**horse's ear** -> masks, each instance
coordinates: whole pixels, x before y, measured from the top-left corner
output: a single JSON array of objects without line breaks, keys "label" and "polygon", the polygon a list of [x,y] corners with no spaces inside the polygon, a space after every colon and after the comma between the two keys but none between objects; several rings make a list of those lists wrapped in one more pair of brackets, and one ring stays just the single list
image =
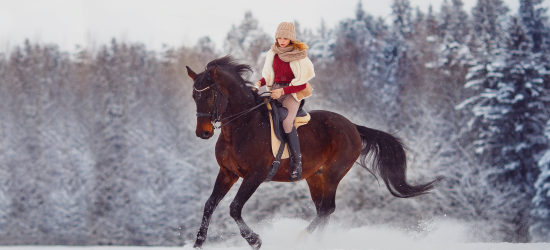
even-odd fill
[{"label": "horse's ear", "polygon": [[195,80],[195,78],[197,75],[194,71],[190,70],[192,69],[190,68],[187,66],[186,66],[188,73],[188,74],[191,79]]},{"label": "horse's ear", "polygon": [[216,65],[215,67],[212,71],[213,78],[217,78],[218,76],[217,68],[218,68]]}]

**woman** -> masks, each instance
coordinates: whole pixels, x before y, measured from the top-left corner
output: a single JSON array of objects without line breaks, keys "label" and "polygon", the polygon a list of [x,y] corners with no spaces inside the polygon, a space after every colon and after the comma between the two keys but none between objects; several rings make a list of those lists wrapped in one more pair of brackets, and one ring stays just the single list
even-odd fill
[{"label": "woman", "polygon": [[282,22],[278,27],[275,35],[276,41],[267,54],[266,59],[262,73],[263,78],[254,84],[256,88],[266,85],[273,99],[277,99],[288,111],[288,115],[283,122],[283,129],[287,135],[291,161],[289,175],[290,181],[300,180],[302,168],[300,148],[297,131],[293,124],[302,99],[311,96],[312,89],[307,82],[315,76],[313,65],[307,56],[307,52],[308,46],[295,38],[295,25],[291,22]]}]

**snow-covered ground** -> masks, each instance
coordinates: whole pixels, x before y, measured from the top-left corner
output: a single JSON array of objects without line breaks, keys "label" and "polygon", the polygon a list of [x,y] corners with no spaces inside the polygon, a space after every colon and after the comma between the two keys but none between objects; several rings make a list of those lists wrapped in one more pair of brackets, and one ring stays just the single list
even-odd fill
[{"label": "snow-covered ground", "polygon": [[[450,221],[441,221],[435,222],[422,232],[407,233],[407,231],[376,226],[370,226],[352,229],[346,229],[337,225],[329,226],[323,234],[314,234],[304,241],[297,241],[297,237],[303,228],[308,224],[304,221],[285,219],[271,223],[263,228],[254,227],[261,236],[263,241],[262,250],[284,250],[288,249],[305,250],[341,250],[345,249],[370,250],[417,250],[494,250],[550,250],[550,243],[513,244],[509,243],[475,243],[469,238],[472,233],[472,229],[462,223]],[[113,250],[146,250],[177,249],[192,250],[192,241],[183,247],[148,247],[126,246],[84,246],[80,247],[70,246],[0,246],[0,250]],[[205,244],[204,250],[247,250],[251,248],[241,239],[241,244],[236,246],[227,244]]]}]

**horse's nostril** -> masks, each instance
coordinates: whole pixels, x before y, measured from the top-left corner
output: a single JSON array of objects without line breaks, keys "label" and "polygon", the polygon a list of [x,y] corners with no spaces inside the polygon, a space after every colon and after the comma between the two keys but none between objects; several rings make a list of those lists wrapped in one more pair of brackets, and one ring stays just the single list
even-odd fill
[{"label": "horse's nostril", "polygon": [[203,133],[203,137],[209,137],[210,136],[210,132],[206,131],[204,132]]}]

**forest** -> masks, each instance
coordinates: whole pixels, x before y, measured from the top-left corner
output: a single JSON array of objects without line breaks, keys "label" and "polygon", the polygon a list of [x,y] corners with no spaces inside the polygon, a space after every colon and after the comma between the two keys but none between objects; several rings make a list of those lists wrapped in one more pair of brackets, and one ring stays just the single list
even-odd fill
[{"label": "forest", "polygon": [[[478,0],[474,8],[466,11],[461,0],[445,0],[439,10],[420,11],[407,0],[391,0],[392,15],[390,20],[369,15],[359,0],[354,16],[331,25],[321,22],[317,30],[302,29],[297,21],[297,38],[309,45],[308,55],[315,65],[316,76],[311,82],[315,94],[306,100],[306,110],[324,109],[340,113],[356,123],[395,134],[408,145],[409,181],[414,184],[444,177],[432,193],[411,199],[395,199],[382,184],[361,167],[355,166],[339,185],[336,210],[330,221],[351,228],[369,225],[384,225],[420,233],[434,220],[451,219],[467,223],[475,242],[550,242],[550,26],[547,10],[541,6],[543,0],[520,0],[520,8],[512,11],[500,0]],[[202,37],[194,46],[166,47],[161,51],[150,51],[142,44],[113,41],[95,50],[81,48],[75,52],[60,51],[56,44],[35,44],[27,41],[0,56],[0,245],[113,245],[180,246],[193,239],[199,227],[204,204],[211,192],[218,168],[214,155],[216,137],[205,141],[195,136],[196,112],[192,94],[192,81],[187,75],[185,65],[200,73],[209,61],[228,54],[254,68],[247,80],[258,81],[266,52],[274,42],[273,34],[262,29],[252,12],[247,12],[242,20],[229,31],[222,48],[216,48],[209,37]],[[266,223],[277,218],[313,219],[316,210],[304,181],[293,183],[264,183],[244,207],[244,219],[253,223]],[[229,215],[229,205],[239,186],[239,181],[221,202],[213,217],[208,241],[241,241],[237,226]]]}]

